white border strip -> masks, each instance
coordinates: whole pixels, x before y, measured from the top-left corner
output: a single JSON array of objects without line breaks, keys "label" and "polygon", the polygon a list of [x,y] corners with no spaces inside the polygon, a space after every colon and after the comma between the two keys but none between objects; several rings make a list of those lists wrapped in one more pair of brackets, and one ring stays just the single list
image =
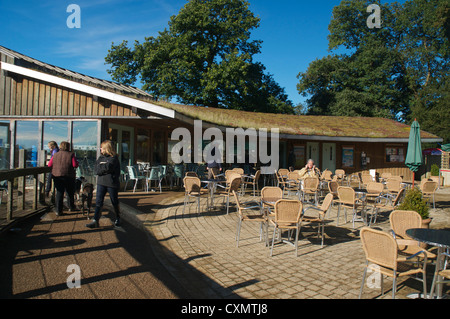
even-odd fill
[{"label": "white border strip", "polygon": [[89,86],[55,76],[18,66],[0,61],[1,66],[0,69],[19,74],[39,80],[54,84],[89,94],[110,100],[119,103],[135,107],[170,118],[175,118],[175,111],[153,104],[128,97]]}]

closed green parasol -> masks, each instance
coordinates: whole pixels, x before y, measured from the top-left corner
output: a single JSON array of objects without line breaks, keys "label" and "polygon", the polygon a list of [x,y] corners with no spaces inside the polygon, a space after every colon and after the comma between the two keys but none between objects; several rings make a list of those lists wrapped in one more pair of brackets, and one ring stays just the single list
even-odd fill
[{"label": "closed green parasol", "polygon": [[414,186],[415,173],[419,168],[422,164],[422,154],[421,141],[420,126],[416,119],[412,124],[410,132],[407,152],[406,157],[405,164],[413,173],[413,188]]}]

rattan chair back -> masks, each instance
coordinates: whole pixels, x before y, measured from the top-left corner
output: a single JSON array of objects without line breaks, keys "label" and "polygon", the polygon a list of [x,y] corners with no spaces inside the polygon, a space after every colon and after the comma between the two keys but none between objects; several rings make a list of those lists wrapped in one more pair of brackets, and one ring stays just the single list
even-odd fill
[{"label": "rattan chair back", "polygon": [[403,178],[400,176],[391,176],[387,179],[390,180],[395,180],[400,182],[401,183],[403,182]]},{"label": "rattan chair back", "polygon": [[199,178],[194,176],[186,176],[183,180],[185,187],[185,189],[186,193],[190,194],[195,193],[200,193],[201,186],[201,182]]},{"label": "rattan chair back", "polygon": [[387,179],[391,177],[392,175],[392,173],[388,172],[383,172],[385,173],[381,173],[380,177],[384,179]]},{"label": "rattan chair back", "polygon": [[318,189],[319,183],[319,178],[315,177],[306,177],[304,180],[303,189],[306,190],[315,191]]},{"label": "rattan chair back", "polygon": [[355,192],[353,188],[344,186],[339,186],[337,190],[338,195],[340,203],[352,205],[355,203]]},{"label": "rattan chair back", "polygon": [[374,180],[372,176],[373,175],[367,174],[362,174],[361,176],[361,180],[364,185],[366,185],[372,182],[374,182]]},{"label": "rattan chair back", "polygon": [[328,182],[328,186],[329,192],[337,195],[337,190],[339,186],[338,182],[334,180],[335,181],[332,181]]},{"label": "rattan chair back", "polygon": [[363,227],[360,232],[360,236],[365,254],[368,261],[384,267],[386,267],[395,270],[397,269],[397,250],[398,252],[397,244],[394,238],[389,234],[383,231],[382,231],[367,227]]},{"label": "rattan chair back", "polygon": [[438,185],[439,184],[434,181],[426,180],[421,186],[421,190],[424,195],[426,195],[433,194],[436,190]]},{"label": "rattan chair back", "polygon": [[326,195],[323,201],[321,207],[320,205],[320,210],[325,213],[330,207],[332,203],[333,199],[333,194],[330,193]]},{"label": "rattan chair back", "polygon": [[407,239],[411,238],[406,234],[406,230],[413,228],[422,228],[422,218],[416,211],[395,210],[391,212],[389,218],[390,222],[390,226],[394,233],[402,238]]},{"label": "rattan chair back", "polygon": [[397,193],[400,191],[401,187],[401,183],[399,180],[395,179],[387,179],[386,183],[386,187],[389,192],[393,192]]},{"label": "rattan chair back", "polygon": [[384,186],[382,183],[375,182],[371,182],[367,184],[366,189],[369,194],[380,194],[383,192]]},{"label": "rattan chair back", "polygon": [[321,177],[321,179],[327,181],[331,181],[332,179],[332,172],[330,170],[326,169],[322,172]]},{"label": "rattan chair back", "polygon": [[262,200],[270,198],[271,199],[282,199],[283,197],[283,191],[280,187],[270,186],[265,186],[261,191],[261,198]]},{"label": "rattan chair back", "polygon": [[298,224],[300,220],[303,206],[301,201],[295,200],[281,199],[276,202],[274,207],[275,209],[275,222],[278,224]]},{"label": "rattan chair back", "polygon": [[281,177],[286,176],[288,175],[289,171],[289,170],[284,168],[280,168],[278,171],[278,173]]}]

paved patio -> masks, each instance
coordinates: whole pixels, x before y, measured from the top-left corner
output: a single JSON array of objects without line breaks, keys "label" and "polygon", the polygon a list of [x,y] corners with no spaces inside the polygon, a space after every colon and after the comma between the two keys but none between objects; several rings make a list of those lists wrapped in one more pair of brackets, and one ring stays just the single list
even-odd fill
[{"label": "paved patio", "polygon": [[[304,226],[299,244],[299,256],[295,258],[293,246],[283,244],[275,245],[273,257],[269,257],[269,250],[259,239],[259,225],[252,223],[244,224],[241,233],[240,248],[236,247],[235,237],[237,222],[237,213],[233,207],[228,216],[224,206],[220,205],[214,210],[206,213],[206,200],[201,201],[201,214],[197,214],[195,202],[183,213],[183,195],[179,194],[162,200],[156,209],[146,206],[145,200],[139,200],[136,204],[124,198],[125,203],[140,210],[127,209],[130,217],[147,229],[152,236],[154,252],[173,275],[194,298],[228,298],[238,296],[244,298],[255,298],[300,299],[307,298],[322,299],[326,298],[339,299],[349,299],[358,298],[365,258],[359,238],[359,230],[364,224],[357,222],[353,230],[351,222],[344,224],[341,212],[340,225],[336,226],[337,208],[332,208],[328,216],[328,223],[325,229],[326,239],[322,249],[314,229]],[[448,228],[450,224],[449,202],[450,198],[450,189],[439,190],[438,200],[442,201],[431,214],[433,218],[431,228]],[[401,280],[397,297],[402,298],[421,289],[421,283],[412,279]],[[385,230],[389,229],[388,213],[382,213],[375,227]],[[365,286],[363,298],[379,298],[380,290]],[[200,272],[208,279],[206,285],[190,274],[190,268]],[[390,291],[392,280],[384,280],[386,294],[383,298],[391,298]],[[251,196],[246,196],[243,200],[252,200]]]},{"label": "paved patio", "polygon": [[[364,256],[358,234],[363,223],[356,223],[356,229],[349,223],[336,226],[336,209],[332,208],[328,217],[325,243],[322,249],[313,229],[304,226],[299,244],[299,256],[295,258],[293,246],[283,244],[275,245],[273,257],[269,257],[269,250],[259,239],[258,225],[244,223],[241,234],[240,248],[236,247],[235,236],[237,221],[236,208],[231,207],[229,216],[219,200],[217,209],[197,215],[195,203],[183,214],[183,204],[184,192],[169,192],[161,193],[126,192],[120,194],[124,222],[122,228],[113,228],[106,204],[100,230],[85,229],[86,217],[77,212],[58,217],[53,212],[31,218],[9,231],[0,238],[2,259],[0,274],[1,298],[14,298],[88,299],[92,298],[145,299],[201,298],[206,299],[239,298],[262,299],[354,299],[358,297],[364,262]],[[432,212],[432,228],[450,228],[450,188],[439,190],[437,209]],[[81,289],[68,289],[66,282],[69,274],[66,267],[71,264],[79,265],[81,270]],[[400,281],[397,298],[407,298],[408,294],[420,291],[421,283],[411,279]],[[380,297],[380,289],[365,287],[363,298],[390,298],[391,280],[387,279],[384,283],[386,296]],[[376,226],[387,231],[389,226],[386,214],[382,214]],[[201,201],[203,212],[207,201]],[[252,199],[247,195],[243,200]]]}]

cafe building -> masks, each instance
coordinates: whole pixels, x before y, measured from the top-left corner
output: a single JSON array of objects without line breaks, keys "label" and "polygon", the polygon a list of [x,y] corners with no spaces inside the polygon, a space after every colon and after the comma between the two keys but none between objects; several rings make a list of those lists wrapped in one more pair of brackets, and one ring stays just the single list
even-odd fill
[{"label": "cafe building", "polygon": [[[389,171],[407,178],[412,176],[404,164],[410,127],[404,124],[384,118],[366,118],[269,114],[174,104],[155,100],[150,94],[137,88],[92,77],[42,62],[7,48],[0,46],[0,170],[17,167],[19,149],[27,149],[27,166],[38,166],[41,150],[46,150],[48,141],[70,141],[80,164],[81,175],[93,178],[93,164],[98,156],[101,142],[106,139],[112,139],[116,144],[123,172],[127,166],[143,161],[152,165],[172,164],[171,150],[179,141],[171,141],[172,131],[180,127],[188,129],[194,138],[194,124],[201,120],[203,130],[214,127],[225,133],[227,128],[279,130],[279,167],[293,166],[299,168],[305,165],[307,159],[312,158],[320,169],[334,170],[340,168],[350,173],[373,169],[379,172]],[[423,143],[437,143],[443,140],[437,136],[423,131],[421,135]],[[248,139],[245,145],[247,153],[252,147]],[[205,146],[211,141],[201,140],[200,145]]]}]

